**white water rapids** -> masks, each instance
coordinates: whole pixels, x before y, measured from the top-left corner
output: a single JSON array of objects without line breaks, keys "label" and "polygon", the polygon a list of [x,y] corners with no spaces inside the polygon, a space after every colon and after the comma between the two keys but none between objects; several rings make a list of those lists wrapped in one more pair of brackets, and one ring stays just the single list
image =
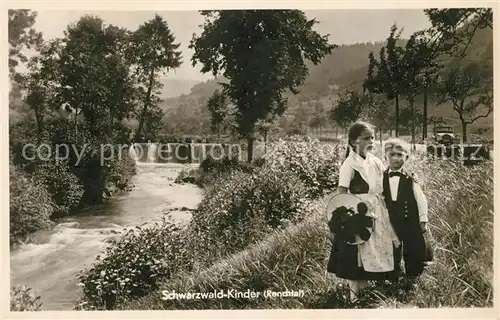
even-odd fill
[{"label": "white water rapids", "polygon": [[[35,233],[35,242],[21,246],[10,254],[11,287],[18,284],[26,285],[34,290],[36,294],[41,296],[43,310],[73,310],[78,297],[77,274],[84,266],[88,266],[95,262],[96,256],[102,253],[108,245],[105,240],[115,236],[125,227],[135,226],[147,221],[161,218],[168,209],[186,207],[194,210],[201,199],[202,192],[198,187],[188,184],[181,185],[173,183],[175,178],[185,165],[145,163],[137,162],[137,174],[132,178],[135,188],[129,192],[118,195],[102,205],[92,208],[81,214],[65,218],[50,230],[42,230]],[[191,212],[174,210],[170,214],[175,220],[180,222],[189,220]]]}]

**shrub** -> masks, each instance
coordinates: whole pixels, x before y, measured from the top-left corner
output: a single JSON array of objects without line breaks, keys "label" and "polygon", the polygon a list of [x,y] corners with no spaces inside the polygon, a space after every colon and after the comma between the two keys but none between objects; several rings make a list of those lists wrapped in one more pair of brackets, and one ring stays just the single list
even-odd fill
[{"label": "shrub", "polygon": [[127,190],[131,185],[131,180],[132,176],[136,174],[136,164],[133,158],[129,154],[128,150],[123,150],[121,156],[114,161],[110,165],[110,170],[107,177],[107,183],[113,188],[115,187],[121,190]]},{"label": "shrub", "polygon": [[312,198],[317,198],[334,189],[338,184],[338,169],[344,159],[344,150],[341,146],[324,144],[316,140],[312,140],[308,138],[301,138],[295,137],[288,141],[280,140],[272,145],[271,151],[265,156],[265,163],[264,167],[269,167],[297,176],[305,185],[307,189],[307,195]]},{"label": "shrub", "polygon": [[213,262],[217,258],[223,257],[244,248],[272,230],[302,220],[311,202],[306,198],[307,192],[306,187],[298,177],[270,167],[264,168],[259,172],[251,174],[239,171],[234,172],[218,182],[212,189],[206,193],[197,210],[193,215],[190,227],[191,237],[198,240],[194,246],[199,258],[206,256],[208,260],[200,259],[200,264]]},{"label": "shrub", "polygon": [[96,262],[87,269],[82,270],[79,276],[83,296],[79,302],[79,308],[86,309],[113,309],[116,303],[121,299],[143,296],[157,288],[157,279],[170,276],[180,268],[189,269],[192,259],[185,243],[185,231],[177,227],[171,222],[164,219],[161,223],[155,222],[150,225],[128,230],[114,245],[107,248],[103,258],[98,257]]},{"label": "shrub", "polygon": [[10,243],[13,244],[24,239],[28,234],[41,229],[48,228],[52,226],[50,219],[55,209],[55,204],[45,186],[36,179],[19,169],[11,163],[10,168],[10,179],[9,183],[10,203],[9,211],[10,221]]},{"label": "shrub", "polygon": [[236,158],[227,156],[217,160],[209,156],[201,162],[198,169],[183,169],[179,174],[175,181],[176,183],[185,182],[193,182],[202,188],[206,188],[215,185],[217,181],[220,181],[233,172],[238,171],[247,173],[251,173],[263,165],[265,159],[259,158],[255,159],[252,163],[242,162]]},{"label": "shrub", "polygon": [[72,212],[79,207],[84,191],[84,187],[78,178],[70,169],[66,164],[57,164],[50,162],[46,162],[40,164],[36,169],[34,173],[39,180],[45,185],[51,196],[56,206],[54,211],[53,218],[60,217]]},{"label": "shrub", "polygon": [[40,300],[40,296],[35,296],[32,291],[32,289],[25,286],[18,285],[12,288],[10,294],[10,310],[15,312],[20,311],[41,311],[42,302]]},{"label": "shrub", "polygon": [[[265,237],[256,240],[253,246],[218,261],[206,269],[190,273],[183,273],[172,279],[161,282],[161,290],[173,291],[181,293],[194,292],[211,292],[215,290],[255,291],[261,293],[260,298],[250,299],[227,298],[219,299],[161,300],[161,292],[156,292],[135,301],[128,301],[117,307],[121,309],[153,310],[194,309],[251,309],[302,308],[313,308],[320,302],[331,287],[335,287],[335,283],[330,281],[325,275],[326,253],[325,247],[330,243],[326,221],[322,214],[313,214],[298,224],[289,226],[285,229],[270,233]],[[267,299],[261,294],[266,290],[283,291],[288,290],[304,290],[304,297],[291,297]],[[346,299],[336,302],[338,307],[342,308],[342,303]]]}]

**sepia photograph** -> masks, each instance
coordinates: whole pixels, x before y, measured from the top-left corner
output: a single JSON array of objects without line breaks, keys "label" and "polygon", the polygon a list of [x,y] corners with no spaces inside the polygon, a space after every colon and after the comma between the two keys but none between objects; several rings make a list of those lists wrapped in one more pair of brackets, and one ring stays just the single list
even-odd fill
[{"label": "sepia photograph", "polygon": [[8,49],[8,120],[8,231],[10,312],[82,311],[90,315],[100,311],[222,310],[494,308],[494,291],[494,13],[497,7],[443,7],[360,9],[274,9],[124,10],[62,10],[8,6]]}]

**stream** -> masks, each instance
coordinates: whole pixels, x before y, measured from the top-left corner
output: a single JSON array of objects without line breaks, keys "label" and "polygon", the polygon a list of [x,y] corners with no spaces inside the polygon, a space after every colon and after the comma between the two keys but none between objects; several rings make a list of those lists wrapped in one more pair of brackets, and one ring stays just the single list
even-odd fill
[{"label": "stream", "polygon": [[78,298],[79,289],[77,275],[79,271],[95,262],[96,256],[104,252],[108,245],[107,240],[115,236],[125,227],[131,227],[160,218],[167,212],[178,223],[188,222],[191,215],[190,211],[168,210],[185,207],[189,209],[195,209],[201,200],[202,190],[192,184],[175,184],[174,181],[178,174],[187,165],[170,163],[161,164],[137,162],[137,172],[132,181],[135,186],[131,191],[114,196],[105,203],[88,209],[80,214],[64,218],[51,230],[41,230],[35,233],[33,243],[23,245],[10,253],[10,263],[11,287],[19,284],[31,287],[35,293],[41,297],[43,310],[61,310],[72,311]]}]

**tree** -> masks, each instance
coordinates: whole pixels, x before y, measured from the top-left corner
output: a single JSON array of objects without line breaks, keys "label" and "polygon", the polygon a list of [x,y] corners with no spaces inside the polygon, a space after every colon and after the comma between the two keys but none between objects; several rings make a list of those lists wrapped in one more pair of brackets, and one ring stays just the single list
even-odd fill
[{"label": "tree", "polygon": [[212,96],[208,99],[207,106],[211,116],[211,128],[212,132],[217,133],[217,139],[220,140],[220,130],[227,115],[228,111],[228,104],[226,98],[222,92],[217,89]]},{"label": "tree", "polygon": [[[111,25],[106,27],[101,18],[89,15],[85,15],[74,25],[70,25],[64,33],[65,37],[60,40],[61,47],[59,56],[55,60],[48,60],[46,71],[57,75],[57,79],[50,79],[57,84],[57,106],[67,102],[74,110],[76,114],[81,114],[85,121],[91,134],[99,141],[108,141],[113,138],[112,134],[115,124],[117,125],[125,118],[131,116],[135,109],[136,103],[136,96],[135,83],[130,74],[130,62],[126,60],[127,46],[129,42],[126,30]],[[78,120],[75,116],[75,126]]]},{"label": "tree", "polygon": [[473,37],[478,29],[488,28],[493,29],[493,13],[491,8],[455,8],[451,9],[425,9],[424,12],[428,17],[433,26],[430,28],[429,47],[433,47],[437,51],[445,52],[458,58],[464,57]]},{"label": "tree", "polygon": [[267,142],[268,134],[272,127],[273,121],[273,119],[266,119],[264,120],[258,120],[256,124],[257,131],[258,131],[261,136],[263,136],[264,140],[264,154],[267,153]]},{"label": "tree", "polygon": [[393,118],[391,115],[390,108],[386,98],[381,94],[372,94],[367,98],[368,102],[365,104],[359,119],[362,119],[373,124],[378,132],[380,141],[382,144],[382,133],[390,129]]},{"label": "tree", "polygon": [[[164,73],[179,67],[182,63],[181,51],[178,50],[180,43],[175,43],[175,38],[166,22],[159,15],[155,15],[155,17],[141,25],[132,35],[132,41],[133,45],[130,52],[130,56],[134,57],[136,68],[136,73],[139,79],[143,108],[138,116],[139,122],[135,137],[138,141],[142,135],[144,138],[144,124],[152,122],[146,119],[153,117],[155,119],[163,117],[162,110],[157,106],[161,101],[158,97],[156,91],[162,88],[162,84],[158,80],[158,76],[160,72]],[[153,134],[151,126],[149,130],[149,135]]]},{"label": "tree", "polygon": [[326,114],[324,110],[323,105],[321,102],[317,101],[314,105],[314,112],[312,117],[309,121],[309,126],[314,129],[319,129],[319,135],[321,136],[323,127],[326,126],[327,122],[328,115]]},{"label": "tree", "polygon": [[365,96],[355,91],[346,91],[340,96],[339,100],[334,103],[330,114],[330,118],[342,128],[346,128],[352,123],[359,119],[362,113],[364,105],[368,102]]},{"label": "tree", "polygon": [[308,70],[304,60],[309,60],[316,66],[325,55],[329,54],[336,46],[328,43],[328,35],[322,36],[311,29],[318,22],[314,19],[308,20],[303,12],[296,10],[216,10],[214,11],[200,11],[205,18],[203,33],[198,36],[194,35],[189,47],[195,50],[192,59],[193,66],[201,62],[203,73],[211,72],[216,77],[220,72],[230,82],[221,84],[224,92],[236,107],[235,120],[237,131],[248,142],[248,162],[252,161],[255,125],[257,121],[266,119],[271,115],[282,115],[287,108],[287,100],[282,96],[287,88],[294,94],[298,94],[298,87],[304,83]]},{"label": "tree", "polygon": [[403,81],[405,70],[403,66],[404,49],[397,44],[400,40],[401,30],[396,34],[397,29],[397,25],[392,25],[389,36],[384,47],[381,48],[378,62],[372,53],[369,54],[369,65],[366,79],[363,85],[363,89],[371,93],[384,93],[389,100],[395,100],[395,135],[399,136],[399,116],[400,110],[399,101],[400,95],[404,89]]},{"label": "tree", "polygon": [[403,91],[406,95],[410,107],[411,119],[407,119],[406,123],[411,122],[411,135],[412,137],[411,142],[415,150],[416,121],[415,108],[414,101],[415,103],[415,96],[419,93],[419,89],[422,85],[425,75],[422,76],[425,67],[426,69],[425,60],[420,55],[425,53],[425,46],[423,48],[416,37],[416,34],[413,34],[408,41],[405,47],[404,55],[402,59],[403,79],[402,83]]},{"label": "tree", "polygon": [[[443,82],[440,86],[440,90],[437,97],[437,101],[438,105],[445,103],[449,101],[453,104],[453,108],[458,114],[462,127],[463,142],[467,142],[467,125],[473,123],[478,119],[487,117],[493,110],[493,95],[492,84],[489,78],[485,80],[481,77],[482,73],[480,65],[476,63],[470,63],[464,66],[460,66],[457,62],[458,65],[452,67],[447,73]],[[482,112],[482,114],[476,115]]]},{"label": "tree", "polygon": [[9,52],[9,70],[11,79],[15,80],[16,74],[15,69],[19,64],[28,62],[28,59],[22,51],[25,49],[35,49],[42,44],[43,38],[41,32],[37,32],[33,26],[36,20],[37,12],[25,9],[13,10],[15,9],[8,9],[8,30]]},{"label": "tree", "polygon": [[420,44],[420,53],[417,57],[423,61],[419,62],[425,67],[420,71],[421,83],[421,88],[423,89],[424,99],[423,105],[422,138],[427,139],[428,97],[429,89],[435,82],[438,76],[437,72],[441,65],[436,61],[439,57],[445,55],[463,58],[477,30],[488,27],[492,29],[492,10],[487,8],[456,8],[452,9],[426,9],[424,12],[432,23],[432,27],[423,31],[416,32],[415,35],[419,40]]}]

